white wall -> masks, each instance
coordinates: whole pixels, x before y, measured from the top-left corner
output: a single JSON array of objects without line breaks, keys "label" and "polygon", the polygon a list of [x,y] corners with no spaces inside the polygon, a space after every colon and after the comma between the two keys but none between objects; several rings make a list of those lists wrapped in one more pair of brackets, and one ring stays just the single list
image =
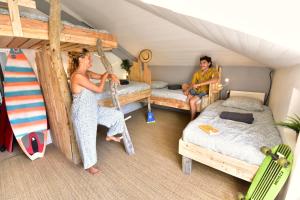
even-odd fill
[{"label": "white wall", "polygon": [[[113,70],[116,75],[121,79],[125,79],[126,77],[126,71],[122,69],[121,70],[121,66],[122,60],[118,57],[114,55],[114,54],[110,52],[105,52],[106,56],[113,67]],[[100,57],[95,56],[93,52],[92,55],[93,64],[92,68],[89,70],[99,73],[105,73],[106,71],[99,58]],[[66,53],[62,53],[62,58],[64,67],[67,72],[68,64],[68,58]]]},{"label": "white wall", "polygon": [[[293,67],[280,69],[277,69],[274,74],[272,87],[269,104],[273,112],[274,117],[275,121],[285,120],[287,116],[292,116],[290,115],[296,114],[300,115],[300,98],[297,94],[300,90],[300,66]],[[295,145],[295,134],[289,134],[290,132],[285,129],[281,129],[282,137],[285,143],[290,144],[293,148]]]},{"label": "white wall", "polygon": [[[270,69],[266,67],[259,67],[251,66],[253,67],[229,66],[223,66],[221,62],[222,72],[222,82],[224,83],[224,78],[228,78],[231,80],[225,90],[238,90],[258,92],[263,92],[267,93],[269,89],[270,81],[269,77]],[[150,68],[152,75],[152,80],[162,80],[167,82],[171,84],[180,84],[184,82],[190,82],[192,78],[193,73],[199,70],[199,66],[153,66],[150,61]]]},{"label": "white wall", "polygon": [[[291,116],[294,114],[300,115],[300,66],[293,67],[282,69],[277,69],[274,74],[272,90],[271,91],[270,102],[269,104],[273,112],[274,117],[275,121],[285,120],[287,116]],[[288,183],[288,187],[283,190],[281,195],[278,199],[295,200],[300,200],[300,194],[298,190],[300,173],[300,140],[296,140],[296,134],[292,130],[280,128],[281,135],[284,143],[289,144],[294,150],[295,156],[294,160],[292,173]]]}]

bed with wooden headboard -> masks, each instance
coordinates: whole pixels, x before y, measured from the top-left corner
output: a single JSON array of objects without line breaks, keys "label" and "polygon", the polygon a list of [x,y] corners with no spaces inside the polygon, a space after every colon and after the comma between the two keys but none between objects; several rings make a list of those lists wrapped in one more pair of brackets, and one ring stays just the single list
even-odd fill
[{"label": "bed with wooden headboard", "polygon": [[[170,107],[183,110],[190,110],[190,106],[188,102],[186,101],[186,97],[181,90],[169,90],[166,88],[162,88],[164,89],[152,89],[151,102],[153,104],[161,106]],[[200,112],[210,104],[214,102],[219,99],[219,95],[220,91],[219,86],[221,78],[221,67],[217,65],[214,67],[218,70],[219,76],[219,80],[217,83],[211,84],[209,86],[209,94],[201,98],[201,99],[197,105],[197,111]]]},{"label": "bed with wooden headboard", "polygon": [[[252,112],[255,120],[251,125],[225,120],[219,118],[219,106],[223,106],[222,101],[218,101],[206,108],[195,120],[188,124],[188,125],[183,132],[183,136],[179,141],[179,154],[182,155],[182,169],[185,174],[191,174],[192,160],[196,161],[241,179],[251,182],[256,172],[263,157],[259,150],[261,146],[265,146],[274,145],[281,142],[278,130],[273,122],[272,114],[268,107],[264,106],[264,111],[260,112]],[[264,102],[265,94],[263,93],[238,91],[230,91],[230,97],[237,96],[250,97]],[[202,131],[199,127],[202,124],[208,124],[221,129],[218,135],[208,135]],[[231,130],[235,127],[233,123],[237,123],[236,127],[245,126],[247,130],[253,131],[245,134],[238,130]],[[239,146],[234,146],[238,137],[245,137],[242,135],[246,135],[243,142],[240,142]],[[244,110],[225,107],[226,111],[231,108],[235,112],[250,112]],[[262,114],[267,115],[268,119],[260,121]],[[257,129],[251,129],[255,126],[259,126],[258,129],[264,129],[256,133]],[[259,141],[255,141],[251,142],[251,140],[255,140],[255,134],[258,134]],[[234,154],[241,154],[243,158],[237,158]],[[227,132],[233,138],[233,139],[226,137]],[[271,133],[272,141],[267,141]],[[249,149],[254,150],[254,153],[251,152],[247,153]],[[270,131],[270,133],[264,133],[265,129]],[[224,128],[223,123],[228,127],[228,129]],[[194,142],[196,137],[199,142]],[[194,137],[194,141],[190,140],[193,136]],[[235,131],[237,135],[232,135]],[[269,123],[264,124],[265,121]]]},{"label": "bed with wooden headboard", "polygon": [[[118,98],[121,106],[131,103],[136,102],[143,101],[147,101],[149,106],[150,104],[151,88],[150,89],[151,81],[151,73],[147,64],[148,63],[142,63],[139,59],[137,62],[133,62],[133,66],[130,69],[129,81],[129,85],[121,86],[118,88],[119,92]],[[101,98],[98,100],[98,104],[103,106],[112,107],[113,107],[113,103],[111,98],[110,95],[106,95],[105,98]],[[136,87],[137,88],[132,90],[132,87]]]}]

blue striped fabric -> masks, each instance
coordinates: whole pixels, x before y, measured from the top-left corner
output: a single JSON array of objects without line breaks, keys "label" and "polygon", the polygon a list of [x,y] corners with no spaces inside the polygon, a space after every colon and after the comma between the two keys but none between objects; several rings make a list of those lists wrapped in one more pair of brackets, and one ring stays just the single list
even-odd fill
[{"label": "blue striped fabric", "polygon": [[42,116],[38,116],[27,118],[18,119],[12,120],[9,122],[12,124],[19,124],[24,123],[37,121],[46,119],[46,115],[40,115]]},{"label": "blue striped fabric", "polygon": [[12,72],[33,72],[33,69],[28,67],[20,67],[6,66],[5,69],[5,71]]},{"label": "blue striped fabric", "polygon": [[40,102],[38,103],[23,104],[17,105],[7,105],[7,111],[15,110],[18,109],[27,108],[40,107],[45,106],[44,102]]},{"label": "blue striped fabric", "polygon": [[37,82],[37,78],[33,77],[32,78],[30,77],[26,78],[18,77],[16,78],[5,78],[5,80],[3,81],[8,82]]},{"label": "blue striped fabric", "polygon": [[5,96],[7,97],[20,96],[36,95],[37,95],[41,94],[41,90],[29,90],[27,91],[17,91],[9,92],[5,92]]}]

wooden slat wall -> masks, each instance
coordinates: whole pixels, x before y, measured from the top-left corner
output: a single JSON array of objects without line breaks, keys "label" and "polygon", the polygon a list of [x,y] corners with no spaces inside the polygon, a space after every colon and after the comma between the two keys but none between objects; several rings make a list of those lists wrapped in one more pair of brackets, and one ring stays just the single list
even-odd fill
[{"label": "wooden slat wall", "polygon": [[144,65],[139,59],[138,62],[133,62],[133,65],[130,70],[129,79],[133,81],[145,82],[146,83],[151,84],[151,72],[148,66],[148,63],[144,63]]},{"label": "wooden slat wall", "polygon": [[36,53],[36,62],[38,71],[38,75],[43,92],[45,100],[49,121],[53,142],[68,159],[72,161],[72,157],[71,140],[70,135],[64,133],[68,133],[68,128],[70,125],[68,122],[67,115],[65,111],[65,106],[62,100],[61,95],[57,92],[60,90],[58,81],[57,77],[53,73],[53,67],[51,63],[50,55],[45,51],[41,51]]}]

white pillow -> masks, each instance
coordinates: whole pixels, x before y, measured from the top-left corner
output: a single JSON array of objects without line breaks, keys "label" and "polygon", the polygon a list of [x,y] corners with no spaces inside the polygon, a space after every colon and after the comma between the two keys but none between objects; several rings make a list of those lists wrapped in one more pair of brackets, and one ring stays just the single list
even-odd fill
[{"label": "white pillow", "polygon": [[154,89],[160,89],[164,88],[168,86],[168,83],[163,81],[152,81],[151,84],[151,88]]},{"label": "white pillow", "polygon": [[233,96],[224,101],[222,105],[227,107],[231,107],[245,110],[250,111],[263,111],[264,109],[263,105],[261,101],[257,99],[249,97],[237,96]]}]

